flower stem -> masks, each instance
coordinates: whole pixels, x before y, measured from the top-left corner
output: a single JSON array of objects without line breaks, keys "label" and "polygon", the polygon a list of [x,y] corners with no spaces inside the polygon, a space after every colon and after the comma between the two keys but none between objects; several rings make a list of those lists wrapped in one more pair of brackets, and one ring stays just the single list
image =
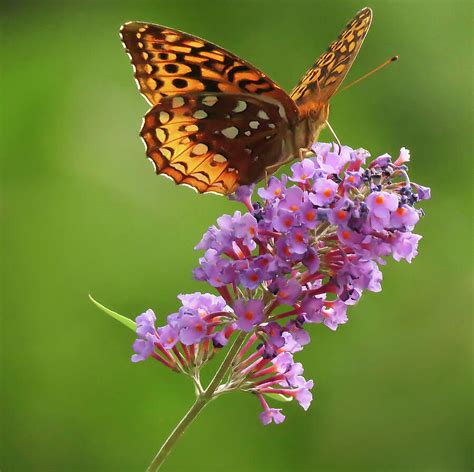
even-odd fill
[{"label": "flower stem", "polygon": [[154,472],[158,471],[168,455],[184,432],[197,416],[204,407],[215,397],[214,394],[229,369],[244,341],[247,333],[241,331],[234,343],[227,353],[222,363],[219,367],[209,385],[205,391],[198,395],[195,402],[165,441],[147,469],[147,472]]}]

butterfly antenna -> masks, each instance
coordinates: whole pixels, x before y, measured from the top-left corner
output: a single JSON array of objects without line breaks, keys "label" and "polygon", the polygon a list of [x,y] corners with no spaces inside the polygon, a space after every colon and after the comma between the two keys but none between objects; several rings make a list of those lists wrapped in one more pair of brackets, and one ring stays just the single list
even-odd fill
[{"label": "butterfly antenna", "polygon": [[338,89],[338,93],[348,89],[349,88],[367,78],[371,75],[378,71],[389,64],[394,62],[398,60],[399,56],[398,55],[389,59],[372,70],[361,77],[350,83],[346,86],[339,90]]},{"label": "butterfly antenna", "polygon": [[329,122],[329,121],[325,120],[327,121],[325,122],[328,128],[333,135],[336,141],[341,148],[342,146],[342,145],[334,130],[331,126]]}]

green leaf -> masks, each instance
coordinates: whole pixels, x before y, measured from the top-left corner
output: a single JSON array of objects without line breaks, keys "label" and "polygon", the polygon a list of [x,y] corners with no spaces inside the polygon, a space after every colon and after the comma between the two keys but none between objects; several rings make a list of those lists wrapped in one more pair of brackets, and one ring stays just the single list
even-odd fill
[{"label": "green leaf", "polygon": [[89,294],[89,297],[94,304],[100,309],[107,314],[135,332],[136,328],[136,323],[132,320],[117,313],[109,309],[98,302]]},{"label": "green leaf", "polygon": [[268,397],[277,401],[284,402],[291,402],[293,399],[293,397],[283,396],[285,395],[280,394],[268,393],[263,394]]}]

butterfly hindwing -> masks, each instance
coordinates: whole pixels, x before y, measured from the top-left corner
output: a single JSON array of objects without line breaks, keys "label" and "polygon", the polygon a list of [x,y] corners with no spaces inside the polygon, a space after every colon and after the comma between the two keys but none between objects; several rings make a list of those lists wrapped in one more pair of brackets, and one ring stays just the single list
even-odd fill
[{"label": "butterfly hindwing", "polygon": [[168,27],[142,22],[128,22],[123,25],[120,32],[124,46],[130,57],[135,70],[135,77],[140,91],[151,105],[157,105],[163,97],[203,92],[212,93],[245,93],[269,96],[279,101],[287,108],[297,110],[292,98],[263,73],[253,66],[235,55],[216,45],[194,36]]},{"label": "butterfly hindwing", "polygon": [[212,192],[223,194],[230,194],[240,185],[254,182],[264,177],[265,168],[274,164],[284,157],[282,147],[289,125],[289,118],[283,106],[273,99],[265,99],[251,94],[195,93],[164,98],[146,114],[141,134],[147,149],[147,156],[153,161],[157,173],[169,176],[178,184],[187,184],[201,193]]},{"label": "butterfly hindwing", "polygon": [[336,91],[347,74],[361,47],[364,39],[370,27],[372,16],[372,12],[370,8],[364,8],[349,22],[337,39],[331,43],[328,49],[306,73],[292,92],[291,96],[295,101],[301,110],[312,107],[317,103],[328,102],[330,98]]}]

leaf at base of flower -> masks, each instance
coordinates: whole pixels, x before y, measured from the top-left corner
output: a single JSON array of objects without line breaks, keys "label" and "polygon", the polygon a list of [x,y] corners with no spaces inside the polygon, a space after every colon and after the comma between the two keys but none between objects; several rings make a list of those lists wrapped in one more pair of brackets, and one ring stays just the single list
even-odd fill
[{"label": "leaf at base of flower", "polygon": [[282,402],[289,402],[293,400],[293,397],[289,397],[281,394],[269,393],[265,393],[265,396],[274,400]]},{"label": "leaf at base of flower", "polygon": [[98,302],[89,294],[89,297],[92,302],[100,309],[108,315],[110,316],[135,332],[136,330],[136,323],[132,320],[117,313],[109,309]]}]

